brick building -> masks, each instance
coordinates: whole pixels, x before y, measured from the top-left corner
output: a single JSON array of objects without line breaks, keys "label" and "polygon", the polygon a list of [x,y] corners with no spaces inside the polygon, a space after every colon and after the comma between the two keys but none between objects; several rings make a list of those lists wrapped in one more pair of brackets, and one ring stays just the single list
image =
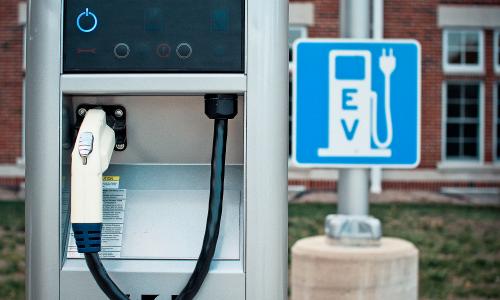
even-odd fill
[{"label": "brick building", "polygon": [[[387,188],[420,188],[437,190],[443,187],[500,187],[500,0],[384,0],[384,38],[411,38],[419,40],[422,46],[422,157],[419,169],[402,171],[394,170],[383,172],[383,186]],[[17,0],[3,0],[0,14],[0,185],[14,185],[22,182],[24,165],[23,136],[23,110],[24,46],[23,39],[26,20],[26,4]],[[291,0],[289,42],[301,37],[320,37],[324,38],[339,37],[340,23],[339,0],[313,0],[303,1]],[[298,169],[290,165],[290,183],[295,186],[318,188],[334,188],[337,174],[336,170],[308,169]]]},{"label": "brick building", "polygon": [[[387,38],[410,38],[418,40],[422,46],[422,151],[420,167],[416,170],[383,170],[383,187],[388,188],[420,188],[434,190],[450,187],[500,187],[500,99],[500,39],[500,0],[494,0],[424,0],[420,1],[406,0],[385,0],[383,6],[384,23],[383,36]],[[291,1],[290,6],[290,42],[299,37],[316,37],[327,38],[340,36],[340,13],[339,0],[314,0],[310,1]],[[290,166],[289,182],[296,186],[322,189],[335,187],[337,172],[333,170],[302,170]]]},{"label": "brick building", "polygon": [[23,152],[23,99],[24,65],[23,52],[24,54],[24,35],[26,20],[26,4],[17,0],[6,0],[2,2],[0,9],[0,125],[0,185],[16,185],[23,180],[24,157]]}]

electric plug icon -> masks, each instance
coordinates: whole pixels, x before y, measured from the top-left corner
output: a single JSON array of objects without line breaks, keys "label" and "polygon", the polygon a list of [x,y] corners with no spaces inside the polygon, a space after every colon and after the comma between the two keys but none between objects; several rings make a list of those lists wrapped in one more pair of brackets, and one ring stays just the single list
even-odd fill
[{"label": "electric plug icon", "polygon": [[378,148],[383,149],[387,149],[391,145],[393,138],[393,128],[391,112],[391,75],[394,71],[396,67],[396,58],[391,47],[387,54],[387,49],[383,48],[382,50],[382,54],[379,58],[379,67],[384,75],[384,106],[386,122],[387,132],[386,140],[383,143],[380,139],[376,130],[378,124],[377,107],[378,109],[377,100],[377,96],[373,97],[374,101],[372,116],[372,128],[374,128],[374,131],[372,131],[372,135],[374,142]]},{"label": "electric plug icon", "polygon": [[387,55],[387,51],[384,47],[382,50],[382,54],[379,58],[379,67],[383,73],[386,78],[390,77],[391,73],[392,74],[396,67],[396,58],[393,53],[393,49],[391,47],[389,50]]}]

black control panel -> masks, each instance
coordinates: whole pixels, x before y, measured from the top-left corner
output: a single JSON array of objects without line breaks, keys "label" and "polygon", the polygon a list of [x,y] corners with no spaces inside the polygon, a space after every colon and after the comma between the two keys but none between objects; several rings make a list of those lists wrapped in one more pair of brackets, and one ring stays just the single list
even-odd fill
[{"label": "black control panel", "polygon": [[70,0],[65,0],[63,48],[63,73],[90,73],[149,72],[220,73],[242,73],[244,69],[244,0]]}]

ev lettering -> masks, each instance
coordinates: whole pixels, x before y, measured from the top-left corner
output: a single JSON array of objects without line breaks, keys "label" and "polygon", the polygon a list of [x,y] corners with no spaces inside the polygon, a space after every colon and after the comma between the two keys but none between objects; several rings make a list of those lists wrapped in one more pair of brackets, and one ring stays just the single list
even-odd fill
[{"label": "ev lettering", "polygon": [[352,95],[356,94],[357,90],[358,89],[354,89],[350,88],[348,89],[344,89],[342,93],[342,97],[343,109],[346,110],[356,110],[357,108],[356,106],[351,103],[353,99]]}]

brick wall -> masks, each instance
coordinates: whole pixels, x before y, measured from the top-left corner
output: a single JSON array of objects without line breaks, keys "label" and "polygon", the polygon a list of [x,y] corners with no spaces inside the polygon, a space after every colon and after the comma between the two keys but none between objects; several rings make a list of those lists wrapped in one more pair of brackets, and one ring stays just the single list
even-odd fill
[{"label": "brick wall", "polygon": [[[493,66],[493,30],[485,30],[485,62],[486,74],[478,76],[451,76],[443,74],[442,65],[442,29],[437,27],[437,9],[439,4],[480,5],[500,5],[500,0],[428,0],[424,1],[406,0],[385,0],[384,15],[384,38],[408,38],[417,39],[422,45],[422,153],[420,168],[435,168],[437,163],[441,161],[442,97],[442,84],[445,79],[470,79],[483,81],[485,89],[484,132],[484,155],[486,163],[492,161],[492,149],[493,123],[492,119],[493,99],[493,85],[500,77],[495,77]],[[309,29],[309,37],[339,37],[339,0],[312,0],[315,6],[315,25]]]},{"label": "brick wall", "polygon": [[[385,181],[381,184],[383,189],[400,190],[422,190],[438,192],[444,187],[469,188],[498,188],[499,184],[496,182],[485,182],[463,181],[423,181],[419,182],[397,181]],[[337,182],[330,180],[300,180],[290,179],[288,185],[301,186],[308,190],[323,191],[337,191]]]},{"label": "brick wall", "polygon": [[422,49],[422,159],[420,167],[427,168],[434,168],[441,159],[442,93],[442,81],[456,79],[465,80],[482,80],[485,88],[484,127],[484,155],[486,163],[492,161],[492,149],[493,125],[492,121],[493,85],[496,80],[493,68],[493,30],[484,30],[485,38],[484,44],[485,54],[485,75],[460,76],[443,74],[442,67],[442,28],[437,28],[437,8],[439,4],[484,5],[499,5],[500,1],[456,1],[444,0],[439,1],[385,0],[385,37],[392,38],[414,38],[420,41]]},{"label": "brick wall", "polygon": [[22,120],[22,76],[23,78],[22,63],[23,31],[22,26],[18,25],[18,0],[2,0],[0,10],[0,164],[15,163],[17,158],[21,156]]}]

